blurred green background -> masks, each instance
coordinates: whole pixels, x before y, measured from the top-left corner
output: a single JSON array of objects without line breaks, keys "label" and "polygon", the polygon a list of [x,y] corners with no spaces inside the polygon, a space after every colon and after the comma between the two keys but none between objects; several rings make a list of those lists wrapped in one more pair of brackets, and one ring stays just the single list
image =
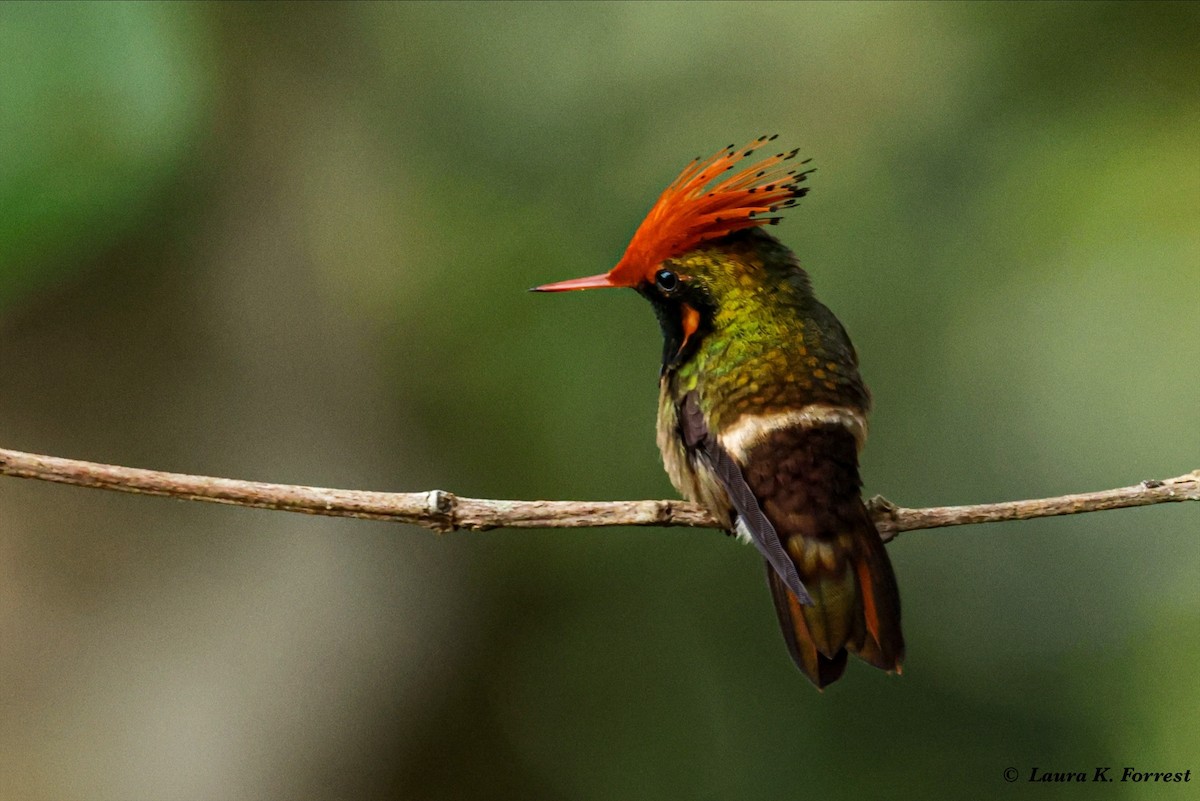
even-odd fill
[{"label": "blurred green background", "polygon": [[[387,490],[445,489],[480,497],[612,499],[673,496],[653,442],[659,334],[649,308],[630,292],[533,297],[529,285],[608,270],[660,189],[694,156],[771,131],[815,160],[812,192],[778,229],[853,336],[877,404],[863,471],[869,490],[910,506],[1012,499],[1118,486],[1200,468],[1200,6],[1193,4],[2,4],[0,11],[0,446],[145,467],[282,482]],[[901,581],[909,656],[902,679],[856,665],[822,696],[789,663],[755,553],[714,532],[634,529],[461,534],[181,503],[0,478],[0,798],[21,801],[216,799],[700,799],[1045,797],[1039,786],[1006,784],[1002,770],[1193,770],[1192,786],[1108,785],[1105,798],[1182,797],[1199,781],[1200,510],[1183,505],[905,535],[889,549]]]}]

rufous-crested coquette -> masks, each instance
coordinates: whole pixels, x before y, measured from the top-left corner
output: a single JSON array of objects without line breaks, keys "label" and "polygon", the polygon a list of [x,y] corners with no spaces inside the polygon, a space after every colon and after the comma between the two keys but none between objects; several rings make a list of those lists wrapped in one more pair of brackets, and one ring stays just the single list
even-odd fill
[{"label": "rufous-crested coquette", "polygon": [[739,149],[731,145],[707,159],[697,158],[660,195],[614,268],[605,274],[539,286],[536,291],[553,292],[609,287],[632,287],[652,304],[664,335],[656,441],[672,483],[687,499],[700,503],[728,530],[753,543],[765,559],[769,585],[787,646],[795,663],[819,689],[841,677],[849,652],[885,671],[900,673],[904,650],[897,583],[880,537],[862,500],[857,453],[865,442],[870,398],[858,370],[856,353],[839,319],[814,297],[809,278],[791,251],[762,229],[807,192],[804,182],[811,170],[790,168],[797,151],[774,154],[735,173],[734,166],[776,137],[763,137]]}]

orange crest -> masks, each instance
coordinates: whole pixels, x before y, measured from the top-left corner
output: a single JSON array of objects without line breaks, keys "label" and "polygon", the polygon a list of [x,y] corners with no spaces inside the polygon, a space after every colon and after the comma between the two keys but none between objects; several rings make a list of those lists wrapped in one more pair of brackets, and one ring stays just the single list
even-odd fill
[{"label": "orange crest", "polygon": [[667,259],[686,253],[703,242],[725,236],[741,229],[777,223],[780,217],[770,216],[792,205],[808,191],[800,185],[812,170],[785,169],[787,162],[796,157],[798,150],[773,155],[707,188],[710,183],[777,136],[764,136],[739,149],[730,145],[707,159],[697,158],[666,188],[635,233],[622,258],[609,274],[614,284],[633,285],[651,279],[657,266]]},{"label": "orange crest", "polygon": [[618,264],[606,274],[540,286],[536,290],[553,292],[606,287],[633,287],[652,279],[661,262],[692,250],[700,244],[748,228],[777,223],[781,218],[774,215],[807,193],[807,188],[800,185],[813,170],[786,169],[786,163],[797,156],[797,150],[775,154],[711,186],[713,181],[753,154],[758,148],[775,139],[775,135],[761,137],[741,148],[730,145],[707,159],[697,158],[664,190],[639,227]]}]

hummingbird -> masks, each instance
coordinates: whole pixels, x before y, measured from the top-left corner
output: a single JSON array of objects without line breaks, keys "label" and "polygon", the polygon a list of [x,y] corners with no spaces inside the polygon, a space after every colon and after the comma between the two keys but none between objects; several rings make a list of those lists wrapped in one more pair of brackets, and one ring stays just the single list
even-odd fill
[{"label": "hummingbird", "polygon": [[798,150],[773,154],[734,170],[777,136],[763,136],[740,148],[730,145],[708,158],[697,158],[664,190],[634,234],[620,261],[605,274],[536,286],[533,291],[554,292],[616,287],[632,288],[651,303],[663,334],[656,440],[670,481],[685,498],[703,505],[727,532],[753,544],[763,557],[774,605],[790,657],[819,690],[843,676],[849,652],[884,671],[900,673],[904,654],[897,581],[880,536],[862,500],[858,456],[866,438],[870,395],[859,373],[857,354],[838,318],[815,298],[809,277],[792,251],[764,230],[807,193],[808,161],[795,162]]}]

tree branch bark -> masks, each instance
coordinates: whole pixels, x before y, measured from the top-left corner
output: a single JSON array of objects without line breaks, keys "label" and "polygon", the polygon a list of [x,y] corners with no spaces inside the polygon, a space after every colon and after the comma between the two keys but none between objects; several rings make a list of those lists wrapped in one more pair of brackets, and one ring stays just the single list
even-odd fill
[{"label": "tree branch bark", "polygon": [[[530,501],[463,498],[441,490],[412,493],[394,493],[275,484],[147,470],[0,449],[0,474],[101,489],[318,515],[390,521],[417,525],[439,532],[462,530],[480,531],[498,528],[577,528],[607,526],[678,526],[717,528],[715,521],[698,505],[676,500],[608,501]],[[1162,503],[1200,500],[1200,469],[1190,473],[1165,480],[1148,480],[1129,487],[1048,498],[976,505],[910,509],[897,506],[878,495],[867,504],[885,542],[895,538],[902,531],[1073,514]]]}]

